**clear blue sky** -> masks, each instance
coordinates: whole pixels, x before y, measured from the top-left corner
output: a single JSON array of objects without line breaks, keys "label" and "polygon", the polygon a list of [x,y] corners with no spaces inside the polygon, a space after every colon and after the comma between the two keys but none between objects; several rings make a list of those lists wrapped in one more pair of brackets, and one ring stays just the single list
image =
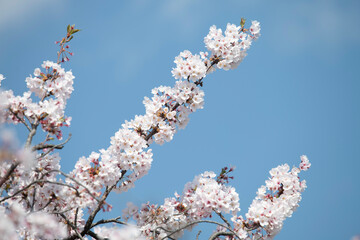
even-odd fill
[{"label": "clear blue sky", "polygon": [[[239,0],[219,1],[173,0],[155,1],[138,0],[126,1],[96,1],[0,0],[0,72],[7,78],[2,85],[20,95],[26,89],[25,78],[45,60],[56,60],[57,46],[53,43],[64,35],[67,24],[75,24],[81,30],[70,45],[75,54],[70,63],[64,65],[75,74],[75,90],[68,104],[67,115],[73,117],[71,128],[72,139],[61,152],[63,169],[69,173],[79,157],[108,146],[110,138],[120,127],[123,122],[145,112],[142,102],[144,96],[151,96],[151,88],[161,85],[172,85],[175,81],[171,76],[174,57],[186,49],[195,52],[204,51],[203,38],[212,24],[224,28],[228,22],[238,24],[241,17],[262,22],[262,37],[253,45],[243,63],[234,71],[218,71],[205,79],[205,108],[193,114],[187,128],[177,133],[173,141],[162,146],[153,146],[154,162],[149,174],[136,183],[136,187],[127,193],[110,197],[115,210],[107,216],[118,216],[128,200],[138,204],[148,201],[161,204],[164,198],[173,196],[174,191],[181,192],[184,184],[206,170],[218,171],[225,165],[237,166],[232,184],[239,192],[241,212],[245,214],[259,186],[263,184],[271,168],[281,164],[298,165],[300,155],[306,154],[312,163],[312,168],[300,176],[307,180],[308,187],[297,212],[285,222],[283,230],[276,239],[282,240],[323,239],[349,239],[360,232],[360,106],[359,60],[360,46],[360,1],[311,0],[297,1]],[[210,228],[205,228],[200,239],[210,235]],[[188,233],[183,239],[194,239],[194,235]],[[19,135],[26,129],[19,128]]]}]

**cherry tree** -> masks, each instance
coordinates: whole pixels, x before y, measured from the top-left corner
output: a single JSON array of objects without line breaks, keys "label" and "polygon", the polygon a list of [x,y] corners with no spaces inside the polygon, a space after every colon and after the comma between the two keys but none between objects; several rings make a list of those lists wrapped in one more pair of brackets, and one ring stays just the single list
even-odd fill
[{"label": "cherry tree", "polygon": [[[125,122],[112,138],[107,149],[101,149],[79,159],[70,173],[61,171],[59,151],[69,142],[71,135],[64,137],[62,131],[64,127],[69,127],[72,119],[65,114],[66,103],[73,91],[74,74],[64,69],[64,65],[72,55],[68,44],[79,30],[72,26],[68,25],[66,36],[56,43],[60,46],[56,62],[44,61],[40,68],[36,68],[32,76],[26,78],[26,83],[29,90],[21,96],[15,96],[11,90],[0,92],[1,145],[0,150],[0,234],[5,239],[179,239],[186,230],[190,230],[197,224],[214,224],[214,232],[209,239],[272,239],[282,228],[284,220],[292,215],[298,206],[306,186],[305,180],[299,181],[299,172],[308,170],[311,164],[305,155],[301,156],[299,166],[291,168],[286,164],[278,166],[270,170],[270,176],[259,189],[245,216],[239,215],[240,209],[239,196],[234,187],[229,185],[234,169],[225,167],[218,174],[208,171],[200,174],[186,184],[181,194],[175,193],[173,197],[166,198],[162,204],[154,204],[146,202],[140,206],[128,203],[121,216],[111,219],[100,219],[96,216],[100,210],[111,211],[112,207],[107,198],[111,192],[119,194],[133,188],[137,180],[143,177],[149,172],[153,159],[150,144],[163,144],[172,140],[175,133],[188,125],[190,114],[203,108],[204,98],[203,86],[205,77],[216,70],[234,70],[242,61],[251,45],[260,35],[260,23],[252,20],[250,27],[245,27],[245,19],[241,19],[240,25],[228,24],[224,32],[215,26],[211,26],[204,42],[209,52],[194,54],[187,50],[183,51],[175,59],[172,74],[176,81],[173,87],[165,86],[156,87],[152,91],[152,97],[145,97],[143,102],[146,110],[145,115],[136,115],[133,120]],[[22,147],[12,132],[6,129],[6,124],[20,124],[28,133],[26,141]],[[33,137],[42,133],[43,141],[34,143]],[[221,222],[209,220],[212,215],[218,215]],[[0,86],[5,77],[0,74]]]}]

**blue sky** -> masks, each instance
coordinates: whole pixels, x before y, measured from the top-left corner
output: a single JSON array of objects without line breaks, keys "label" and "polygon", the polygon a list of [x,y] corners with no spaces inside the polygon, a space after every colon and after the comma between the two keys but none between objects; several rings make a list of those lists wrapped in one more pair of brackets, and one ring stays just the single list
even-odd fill
[{"label": "blue sky", "polygon": [[[136,187],[125,194],[110,196],[114,209],[107,217],[118,216],[128,200],[140,204],[148,201],[161,204],[164,198],[172,196],[175,191],[181,192],[184,184],[206,170],[219,172],[222,167],[232,165],[237,167],[232,184],[240,195],[241,214],[245,214],[258,188],[268,177],[268,171],[280,164],[298,165],[300,155],[306,154],[312,163],[312,168],[301,175],[309,184],[299,208],[285,223],[282,231],[275,239],[349,239],[360,232],[360,173],[360,93],[359,73],[360,33],[360,1],[313,0],[299,1],[234,0],[222,1],[173,0],[155,1],[140,0],[126,1],[92,1],[0,0],[0,72],[7,78],[2,84],[5,89],[13,89],[18,95],[26,90],[25,78],[45,60],[56,60],[57,47],[53,42],[63,37],[67,24],[74,24],[81,30],[70,44],[75,56],[64,67],[72,70],[75,78],[75,90],[67,108],[67,115],[74,117],[69,131],[74,136],[61,152],[63,170],[69,172],[79,157],[108,146],[110,138],[120,127],[123,122],[144,113],[143,96],[151,96],[151,88],[161,85],[173,85],[175,81],[171,76],[174,57],[186,49],[195,53],[204,50],[203,38],[212,24],[224,28],[228,22],[239,24],[241,17],[262,22],[262,36],[251,48],[243,63],[234,71],[218,71],[205,79],[205,108],[192,115],[187,129],[178,132],[172,141],[161,146],[153,145],[154,161],[149,174],[136,183]],[[212,228],[203,226],[200,239],[206,239]],[[22,139],[25,129],[20,126],[17,131]],[[186,234],[183,239],[194,239],[194,234]]]}]

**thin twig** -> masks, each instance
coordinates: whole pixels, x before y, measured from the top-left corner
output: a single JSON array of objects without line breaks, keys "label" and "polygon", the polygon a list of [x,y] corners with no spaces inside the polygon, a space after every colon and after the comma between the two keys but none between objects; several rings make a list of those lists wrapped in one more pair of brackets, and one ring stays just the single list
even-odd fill
[{"label": "thin twig", "polygon": [[[103,195],[98,203],[96,207],[91,213],[88,218],[82,231],[81,234],[83,236],[89,233],[90,229],[92,228],[92,224],[97,214],[100,210],[103,204],[112,190],[115,188],[119,181],[121,181],[126,173],[125,169],[121,171],[122,175],[116,182],[116,183],[109,187],[106,187],[106,189]],[[67,238],[65,239],[70,240],[77,238],[74,235]]]},{"label": "thin twig", "polygon": [[95,227],[96,226],[101,224],[112,223],[116,223],[124,225],[128,225],[127,223],[120,221],[117,220],[121,218],[122,217],[116,217],[118,218],[110,219],[102,219],[97,222],[93,224],[92,224],[91,228]]},{"label": "thin twig", "polygon": [[16,163],[13,163],[8,171],[5,175],[0,181],[0,189],[1,187],[4,183],[5,183],[16,168],[20,163],[18,162],[14,162]]},{"label": "thin twig", "polygon": [[162,240],[167,238],[168,237],[172,236],[174,234],[191,226],[200,223],[208,223],[215,224],[227,229],[228,230],[235,236],[239,239],[241,238],[230,228],[225,225],[219,223],[214,221],[206,220],[198,220],[200,221],[195,221],[188,224],[174,231],[173,231],[169,234],[163,238],[162,239]]},{"label": "thin twig", "polygon": [[201,229],[197,234],[196,236],[196,240],[198,240],[201,233]]},{"label": "thin twig", "polygon": [[58,214],[62,217],[63,217],[66,222],[66,224],[70,226],[75,232],[78,237],[82,240],[84,240],[84,239],[73,224],[68,220],[64,214]]},{"label": "thin twig", "polygon": [[31,129],[29,125],[27,124],[25,120],[19,117],[17,113],[14,113],[12,109],[10,107],[8,108],[11,113],[22,123],[23,123],[28,130],[31,131]]},{"label": "thin twig", "polygon": [[31,212],[33,212],[35,203],[36,192],[36,188],[34,188],[33,194],[32,199],[33,197],[31,207]]},{"label": "thin twig", "polygon": [[48,202],[41,208],[36,211],[39,212],[43,210],[48,206],[50,205],[50,204],[53,200],[53,198],[50,198]]},{"label": "thin twig", "polygon": [[77,220],[79,208],[76,208],[75,217],[74,222],[74,226],[77,227]]},{"label": "thin twig", "polygon": [[0,200],[0,203],[10,198],[16,197],[15,196],[31,187],[31,186],[36,184],[47,183],[57,185],[65,186],[74,189],[79,195],[78,189],[77,191],[76,187],[63,183],[59,182],[54,182],[46,180],[38,180],[34,181],[25,187],[17,191],[13,194],[10,196],[4,197],[4,198]]},{"label": "thin twig", "polygon": [[58,215],[66,213],[73,210],[75,208],[70,208],[62,211],[54,212],[54,211],[50,213],[54,214],[58,214]]},{"label": "thin twig", "polygon": [[96,207],[92,212],[89,217],[86,223],[85,224],[84,229],[81,234],[83,235],[87,234],[87,232],[91,229],[92,223],[95,218],[95,217],[101,208],[107,197],[115,186],[116,186],[118,182],[122,179],[123,175],[122,176],[115,184],[110,187],[107,187],[100,201]]},{"label": "thin twig", "polygon": [[231,228],[231,224],[227,221],[227,219],[221,214],[222,213],[215,210],[214,211],[226,224],[229,228]]},{"label": "thin twig", "polygon": [[[56,145],[52,145],[46,144],[48,145],[39,144],[33,147],[33,151],[42,149],[49,148],[47,151],[39,156],[38,159],[43,157],[50,153],[53,149],[62,149],[67,142],[71,139],[72,134],[70,133],[67,139],[62,143]],[[39,146],[40,145],[42,146]]]},{"label": "thin twig", "polygon": [[213,233],[210,237],[209,240],[213,240],[220,236],[233,236],[234,234],[230,232],[217,232]]},{"label": "thin twig", "polygon": [[54,170],[56,169],[48,171],[45,175],[52,172],[57,172],[64,176],[65,177],[71,180],[85,189],[89,195],[93,198],[98,202],[102,201],[99,199],[94,195],[93,195],[89,189],[81,183],[72,177],[66,174],[60,170]]}]

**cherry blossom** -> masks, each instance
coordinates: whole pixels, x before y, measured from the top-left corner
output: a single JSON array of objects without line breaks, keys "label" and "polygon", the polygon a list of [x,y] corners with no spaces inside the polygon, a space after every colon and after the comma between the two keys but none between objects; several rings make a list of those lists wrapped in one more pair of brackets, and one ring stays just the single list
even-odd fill
[{"label": "cherry blossom", "polygon": [[[175,66],[171,72],[176,81],[174,86],[161,86],[153,88],[150,97],[145,97],[143,101],[145,113],[123,123],[118,131],[110,138],[108,146],[81,157],[76,162],[72,171],[67,174],[61,170],[61,158],[58,152],[70,140],[71,134],[64,142],[59,142],[63,137],[62,127],[70,126],[71,118],[65,115],[67,101],[71,96],[75,77],[60,64],[69,61],[68,43],[79,30],[72,26],[68,25],[66,36],[56,43],[60,46],[57,62],[45,61],[25,81],[29,90],[18,96],[10,90],[0,92],[0,123],[24,125],[29,132],[24,146],[19,145],[13,133],[1,130],[0,165],[0,234],[7,239],[84,239],[88,237],[95,239],[155,239],[178,238],[198,224],[207,222],[218,225],[212,239],[223,236],[227,239],[271,239],[282,229],[284,220],[292,215],[299,205],[301,194],[306,188],[306,182],[299,180],[298,174],[309,169],[311,165],[307,157],[303,154],[299,167],[290,168],[286,163],[271,170],[269,179],[258,189],[257,194],[244,218],[240,214],[240,200],[235,188],[228,185],[234,167],[222,169],[218,175],[211,171],[205,171],[186,184],[181,194],[175,193],[174,197],[166,198],[162,205],[147,202],[139,207],[132,203],[128,203],[121,216],[113,219],[95,219],[99,211],[112,211],[112,205],[107,202],[110,192],[122,193],[134,187],[136,182],[150,172],[153,159],[151,144],[163,144],[172,140],[179,129],[184,129],[189,122],[191,114],[204,107],[205,92],[201,89],[205,77],[217,69],[227,70],[236,68],[246,55],[253,41],[260,37],[260,23],[253,20],[249,29],[245,29],[245,20],[241,19],[240,26],[228,23],[224,32],[215,26],[210,27],[209,33],[204,39],[205,45],[209,52],[192,53],[186,49],[175,58]],[[34,138],[40,125],[45,136],[43,141],[35,143]],[[206,220],[214,216],[218,216],[223,222],[217,222]],[[5,78],[0,73],[0,86]]]}]

